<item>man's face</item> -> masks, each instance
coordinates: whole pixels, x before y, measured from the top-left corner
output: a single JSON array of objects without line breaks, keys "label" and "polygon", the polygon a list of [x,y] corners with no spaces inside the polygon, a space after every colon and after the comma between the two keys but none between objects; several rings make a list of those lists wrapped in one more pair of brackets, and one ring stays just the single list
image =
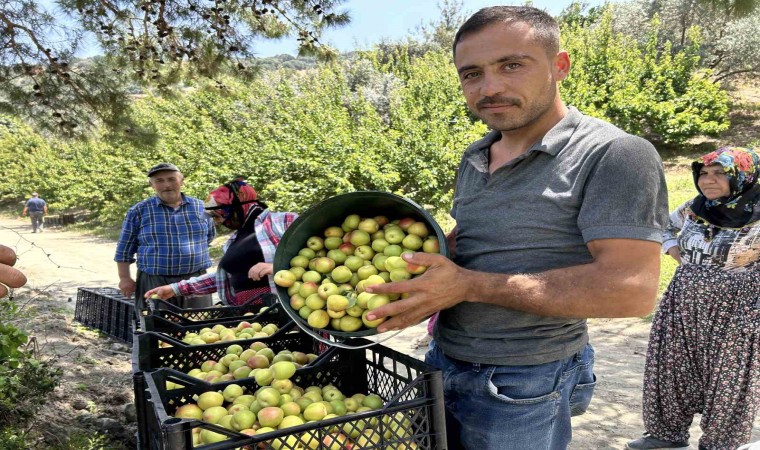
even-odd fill
[{"label": "man's face", "polygon": [[154,174],[150,177],[150,183],[157,196],[165,203],[170,204],[176,204],[181,201],[181,190],[183,183],[183,176],[180,172],[172,171],[161,171]]},{"label": "man's face", "polygon": [[456,48],[455,62],[464,96],[471,111],[493,129],[501,131],[510,131],[519,129],[535,122],[552,107],[557,97],[556,82],[564,78],[569,68],[569,61],[565,52],[550,56],[544,46],[532,38],[532,28],[526,23],[517,22],[509,24],[493,24],[479,31],[464,36]]}]

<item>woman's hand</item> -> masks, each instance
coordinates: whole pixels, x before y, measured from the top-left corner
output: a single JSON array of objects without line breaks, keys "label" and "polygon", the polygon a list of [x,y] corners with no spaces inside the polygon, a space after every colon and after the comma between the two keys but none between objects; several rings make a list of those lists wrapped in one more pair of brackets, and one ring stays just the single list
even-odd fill
[{"label": "woman's hand", "polygon": [[667,250],[668,254],[680,264],[682,263],[681,258],[680,248],[678,246],[674,246]]},{"label": "woman's hand", "polygon": [[248,275],[250,279],[257,281],[273,273],[273,264],[267,263],[261,262],[263,263],[258,263],[251,267],[248,272]]},{"label": "woman's hand", "polygon": [[8,287],[13,288],[18,288],[26,284],[27,279],[23,273],[12,267],[16,262],[17,258],[15,252],[10,248],[0,244],[0,298],[5,297],[8,293]]},{"label": "woman's hand", "polygon": [[159,299],[164,300],[174,297],[175,295],[174,291],[170,285],[164,285],[150,290],[145,293],[144,298],[148,299],[156,295]]}]

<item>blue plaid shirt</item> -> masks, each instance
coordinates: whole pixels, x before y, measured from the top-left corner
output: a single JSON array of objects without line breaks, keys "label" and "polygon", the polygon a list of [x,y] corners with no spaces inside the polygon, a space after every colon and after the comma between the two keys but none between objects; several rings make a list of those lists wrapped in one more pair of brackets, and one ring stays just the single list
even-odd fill
[{"label": "blue plaid shirt", "polygon": [[208,248],[215,235],[215,231],[212,218],[205,214],[202,201],[182,194],[183,202],[176,210],[165,204],[156,196],[140,202],[129,209],[124,220],[114,260],[120,262],[137,263],[138,270],[150,275],[177,276],[195,272],[209,268],[211,264]]}]

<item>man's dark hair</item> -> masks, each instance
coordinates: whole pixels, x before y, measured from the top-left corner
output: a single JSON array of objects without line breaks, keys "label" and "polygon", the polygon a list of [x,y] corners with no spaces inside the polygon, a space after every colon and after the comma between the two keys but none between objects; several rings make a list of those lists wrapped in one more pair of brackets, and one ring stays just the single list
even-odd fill
[{"label": "man's dark hair", "polygon": [[462,24],[455,36],[452,49],[455,57],[457,44],[467,35],[480,31],[490,25],[500,23],[506,24],[523,22],[531,26],[534,34],[534,39],[544,46],[548,54],[553,55],[559,51],[559,27],[556,21],[546,12],[533,7],[521,6],[494,6],[480,9]]}]

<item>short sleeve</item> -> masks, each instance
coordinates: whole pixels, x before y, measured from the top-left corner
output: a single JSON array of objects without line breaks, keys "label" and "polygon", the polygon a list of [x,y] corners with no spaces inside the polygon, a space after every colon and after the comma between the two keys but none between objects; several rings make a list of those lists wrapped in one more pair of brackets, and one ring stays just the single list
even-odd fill
[{"label": "short sleeve", "polygon": [[583,199],[578,219],[578,224],[585,242],[601,239],[612,239],[616,238],[646,240],[661,243],[664,229],[668,221],[667,198],[667,189],[661,159],[652,145],[642,138],[627,135],[611,142],[598,160],[585,183]]}]

